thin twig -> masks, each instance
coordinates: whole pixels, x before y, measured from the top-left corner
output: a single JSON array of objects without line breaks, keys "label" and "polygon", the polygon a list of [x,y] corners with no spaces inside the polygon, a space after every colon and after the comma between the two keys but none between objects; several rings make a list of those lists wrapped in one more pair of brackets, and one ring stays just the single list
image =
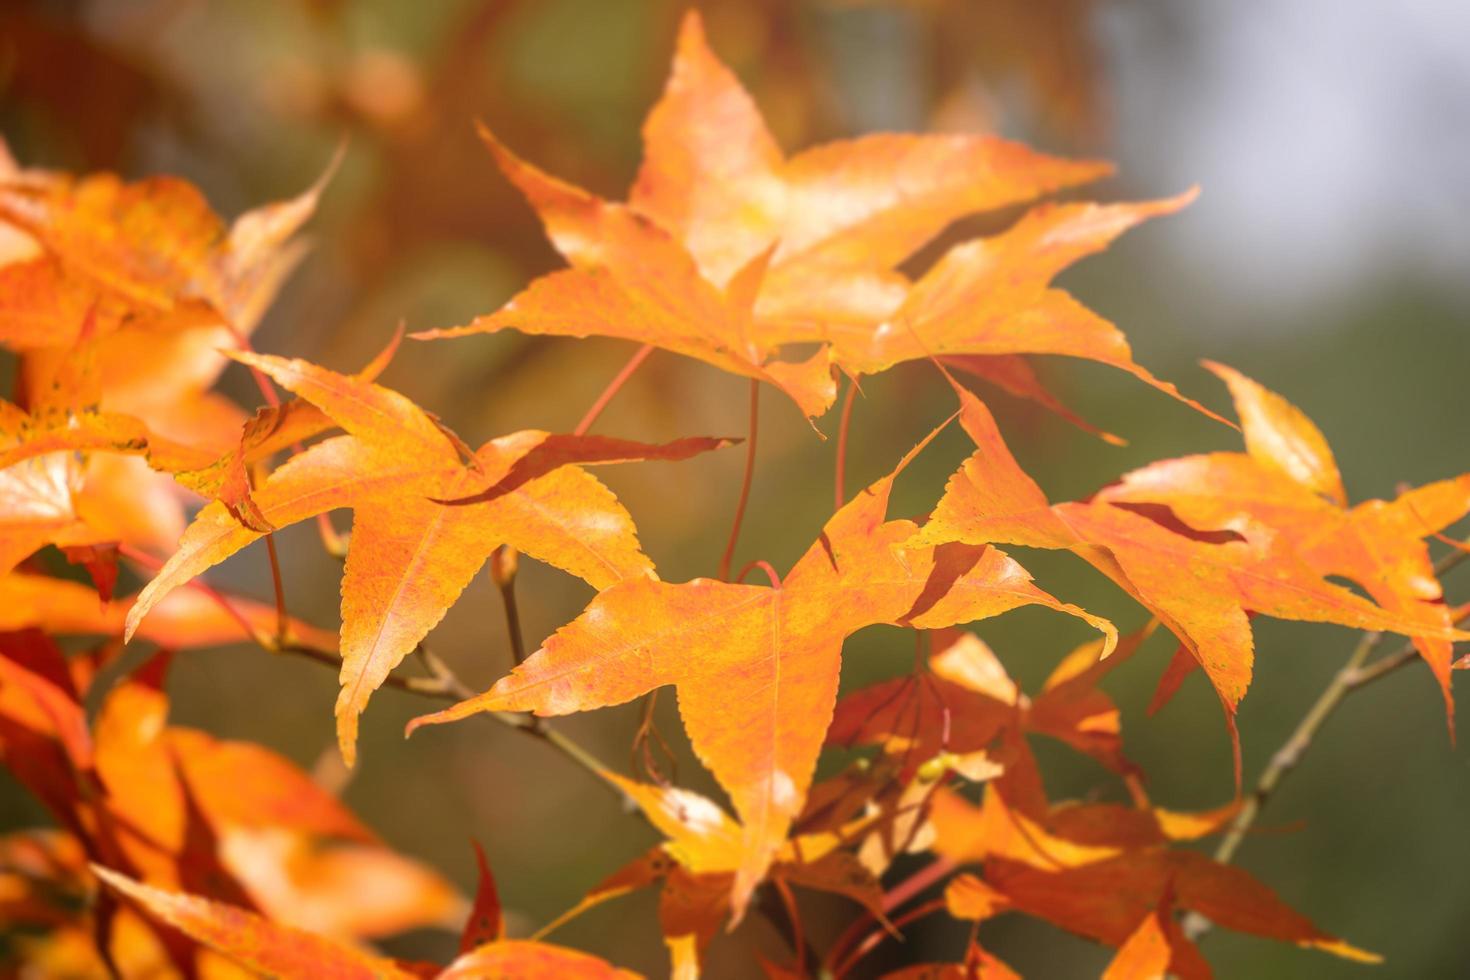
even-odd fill
[{"label": "thin twig", "polygon": [[[278,646],[269,637],[262,635],[243,613],[232,604],[226,596],[202,580],[195,578],[187,584],[208,597],[239,625],[246,636],[269,651]],[[126,544],[119,544],[118,553],[124,557],[155,572],[159,571],[164,565],[163,561],[136,547]]]},{"label": "thin twig", "polygon": [[500,592],[505,614],[508,638],[515,667],[519,665],[527,658],[515,592],[515,583],[518,567],[518,552],[507,545],[501,545],[491,556],[491,575]]},{"label": "thin twig", "polygon": [[[648,781],[662,787],[670,787],[677,777],[677,757],[672,748],[657,727],[655,713],[659,688],[655,688],[645,696],[630,752],[631,758],[631,770],[642,775]],[[661,752],[669,767],[669,771],[666,775],[660,766],[657,756]]]},{"label": "thin twig", "polygon": [[500,588],[507,624],[507,631],[509,636],[513,661],[517,666],[526,660],[526,653],[515,594],[514,582],[511,582]]},{"label": "thin twig", "polygon": [[850,379],[842,407],[836,449],[835,480],[835,510],[840,510],[846,502],[845,481],[846,460],[850,425],[853,408],[858,386],[855,379]]},{"label": "thin twig", "polygon": [[786,881],[780,877],[773,877],[772,883],[780,897],[791,931],[791,944],[796,955],[795,976],[805,977],[808,958],[807,952],[809,947],[799,907]]},{"label": "thin twig", "polygon": [[644,344],[639,348],[588,409],[573,431],[574,435],[580,436],[585,434],[591,427],[611,400],[654,349],[651,344]]},{"label": "thin twig", "polygon": [[751,489],[757,444],[759,396],[760,392],[758,380],[752,379],[750,385],[749,431],[746,460],[742,486],[727,545],[719,564],[718,577],[721,581],[728,581],[731,563],[736,547]]},{"label": "thin twig", "polygon": [[[1348,694],[1417,660],[1417,650],[1410,640],[1398,649],[1370,664],[1369,659],[1384,637],[1381,632],[1371,631],[1363,634],[1348,658],[1306,713],[1281,748],[1275,753],[1214,853],[1214,859],[1222,863],[1231,861],[1272,795],[1290,772],[1297,767],[1322,727]],[[1184,922],[1185,934],[1193,940],[1202,937],[1210,928],[1210,921],[1197,913],[1191,913]],[[1470,559],[1470,553],[1456,550],[1434,566],[1436,578]],[[1457,624],[1470,616],[1468,609],[1454,617]]]},{"label": "thin twig", "polygon": [[[941,880],[956,869],[956,863],[950,859],[940,857],[930,862],[886,892],[881,905],[882,912],[887,915]],[[869,912],[853,921],[831,946],[825,959],[827,970],[840,976],[834,968],[836,964],[845,963],[849,958],[849,952],[862,941],[868,926],[880,923],[878,918]]]},{"label": "thin twig", "polygon": [[276,641],[280,644],[284,644],[287,638],[289,620],[283,586],[281,570],[273,533],[266,533],[265,538],[270,567],[277,619]]},{"label": "thin twig", "polygon": [[[855,965],[883,941],[894,934],[887,929],[877,928],[868,933],[853,949],[845,959],[831,970],[831,976],[837,980],[847,975]],[[895,919],[892,923],[893,928],[897,930],[918,920],[947,908],[947,903],[942,897],[919,905]]]},{"label": "thin twig", "polygon": [[461,681],[449,666],[440,658],[420,642],[414,650],[425,668],[447,694],[459,700],[467,700],[475,696],[477,692]]},{"label": "thin twig", "polygon": [[1359,668],[1353,672],[1347,683],[1349,689],[1354,690],[1412,663],[1419,659],[1419,652],[1411,643],[1407,643],[1392,653]]},{"label": "thin twig", "polygon": [[1225,864],[1231,861],[1265,803],[1286,775],[1297,766],[1318,732],[1331,714],[1351,689],[1351,679],[1358,668],[1365,663],[1384,635],[1375,631],[1364,633],[1347,660],[1303,717],[1288,739],[1274,755],[1257,782],[1254,791],[1246,800],[1214,854],[1214,859]]},{"label": "thin twig", "polygon": [[[343,537],[336,533],[326,512],[316,515],[318,534],[324,549],[329,555],[340,560],[346,558],[346,547]],[[281,408],[281,400],[270,377],[255,365],[248,365],[249,372],[267,405],[272,408]],[[256,352],[248,336],[230,323],[229,328],[234,335],[238,348],[249,353]],[[305,445],[299,440],[291,444],[292,455],[298,455],[305,451]]]},{"label": "thin twig", "polygon": [[[448,701],[462,701],[474,697],[477,692],[459,678],[447,664],[420,644],[416,649],[421,661],[430,673],[429,678],[389,674],[382,684],[418,695]],[[497,722],[536,738],[555,748],[568,758],[597,777],[597,781],[613,792],[620,801],[626,802],[624,794],[604,777],[606,770],[590,752],[561,732],[551,728],[540,718],[491,712],[486,714]],[[205,594],[241,626],[247,636],[269,652],[295,655],[340,670],[341,655],[303,644],[275,641],[257,631],[245,616],[225,594],[198,578],[188,584]],[[163,564],[145,552],[125,546],[120,551],[128,558],[156,570]]]}]

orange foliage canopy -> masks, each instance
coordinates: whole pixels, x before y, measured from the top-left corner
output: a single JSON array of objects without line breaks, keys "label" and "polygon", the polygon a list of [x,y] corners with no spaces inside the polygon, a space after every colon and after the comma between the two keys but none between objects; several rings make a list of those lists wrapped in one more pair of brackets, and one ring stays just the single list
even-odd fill
[{"label": "orange foliage canopy", "polygon": [[781,582],[765,587],[699,579],[680,585],[633,579],[602,591],[583,613],[487,693],[411,724],[449,722],[480,711],[528,711],[554,716],[624,702],[671,683],[678,689],[681,715],[697,753],[730,795],[744,824],[743,855],[735,882],[734,903],[739,915],[803,804],[835,702],[843,638],[863,627],[883,622],[928,629],[986,618],[1023,605],[1040,604],[1084,618],[1115,640],[1114,627],[1035,588],[1022,568],[995,548],[903,546],[916,530],[913,522],[885,520],[895,471],[856,497],[831,519],[814,545]]},{"label": "orange foliage canopy", "polygon": [[[1015,460],[986,404],[953,380],[960,425],[975,448],[920,520],[889,517],[894,482],[947,421],[881,478],[838,508],[784,578],[758,560],[770,583],[659,580],[630,513],[588,467],[685,459],[738,441],[700,435],[663,444],[525,429],[473,447],[405,395],[377,383],[399,340],[355,374],[252,350],[248,337],[302,251],[296,237],[326,184],[225,223],[187,182],[25,172],[0,153],[0,342],[18,358],[15,400],[0,403],[0,758],[56,825],[0,837],[0,926],[28,930],[23,954],[55,975],[489,977],[626,977],[602,959],[540,941],[569,917],[637,888],[658,888],[660,924],[676,976],[696,976],[719,932],[755,907],[790,925],[795,965],[767,964],[771,975],[845,974],[892,930],[938,910],[974,924],[1000,914],[1028,914],[1114,949],[1106,978],[1210,975],[1174,912],[1191,909],[1228,928],[1358,959],[1374,958],[1320,929],[1248,874],[1184,848],[1250,815],[1238,800],[1198,814],[1157,806],[1124,751],[1121,711],[1101,685],[1160,631],[1180,643],[1160,695],[1200,668],[1218,696],[1239,751],[1234,716],[1254,673],[1253,613],[1408,635],[1452,710],[1451,671],[1461,612],[1447,605],[1425,542],[1470,513],[1470,473],[1352,507],[1324,435],[1292,404],[1230,368],[1206,362],[1232,393],[1247,450],[1152,462],[1082,500],[1054,503]],[[1106,164],[1054,158],[993,137],[877,134],[784,154],[692,13],[684,21],[669,83],[644,125],[645,160],[626,203],[612,202],[544,174],[483,131],[499,170],[524,193],[570,266],[537,279],[501,309],[433,337],[502,331],[620,338],[682,354],[781,391],[813,420],[832,406],[840,372],[854,380],[918,359],[978,376],[1080,422],[1036,377],[1028,355],[1060,354],[1111,365],[1213,416],[1136,363],[1121,332],[1051,282],[1140,222],[1184,208],[1194,192],[1147,203],[1038,203],[1001,232],[945,247],[926,270],[908,264],[959,218],[1028,203],[1107,173]],[[409,729],[487,713],[561,748],[628,801],[664,837],[530,940],[507,938],[505,907],[482,852],[473,902],[424,865],[392,851],[317,780],[269,749],[170,724],[166,680],[171,655],[245,640],[337,667],[336,739],[349,766],[369,696],[386,683],[455,703],[413,720]],[[558,567],[597,590],[583,612],[478,696],[424,649],[424,642],[493,553],[498,586],[513,597],[515,553]],[[322,523],[327,550],[344,557],[340,631],[319,629],[269,605],[218,592],[202,575],[252,543],[286,526],[351,509],[350,545]],[[730,807],[665,780],[617,775],[539,719],[620,704],[672,685],[694,753],[726,794]],[[1036,694],[1023,692],[985,641],[955,629],[1026,605],[1067,613],[1103,635],[1065,655]],[[1068,551],[1102,571],[1151,617],[1122,641],[1112,623],[1043,591],[999,544]],[[912,672],[838,695],[846,638],[879,623],[916,631],[921,647]],[[1094,759],[1128,802],[1053,802],[1030,752],[1037,735]],[[365,944],[406,930],[460,925],[459,957],[448,965],[392,961]],[[815,963],[793,887],[850,899],[859,917]],[[916,966],[893,976],[1016,977],[971,936],[958,963]],[[253,415],[211,388],[231,362],[251,372],[266,403]],[[823,749],[864,752],[860,759],[817,779]],[[121,639],[159,648],[140,667],[124,670]],[[888,877],[902,854],[933,855],[911,880]],[[944,899],[905,909],[908,900],[947,878]],[[416,649],[433,677],[397,672]]]}]

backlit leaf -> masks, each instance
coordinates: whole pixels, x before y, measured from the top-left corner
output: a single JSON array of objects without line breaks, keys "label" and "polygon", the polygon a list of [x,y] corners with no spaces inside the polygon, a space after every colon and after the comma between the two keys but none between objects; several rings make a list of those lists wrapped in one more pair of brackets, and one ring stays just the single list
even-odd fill
[{"label": "backlit leaf", "polygon": [[678,585],[631,577],[601,592],[577,620],[560,630],[523,664],[483,695],[414,721],[410,726],[451,721],[482,711],[529,711],[553,716],[622,703],[668,683],[677,687],[681,714],[697,754],[730,795],[742,826],[741,860],[734,891],[734,907],[739,914],[801,809],[834,706],[843,638],[865,626],[883,622],[932,628],[994,616],[1022,605],[1039,604],[1083,618],[1116,639],[1111,625],[1063,603],[1033,586],[1022,568],[995,548],[906,547],[917,528],[909,521],[885,521],[894,472],[859,495],[828,522],[819,539],[776,588],[699,579]]}]

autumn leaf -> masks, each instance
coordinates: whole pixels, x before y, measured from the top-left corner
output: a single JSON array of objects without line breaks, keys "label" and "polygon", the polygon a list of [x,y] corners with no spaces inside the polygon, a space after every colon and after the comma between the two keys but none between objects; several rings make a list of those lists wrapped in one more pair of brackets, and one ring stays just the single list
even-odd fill
[{"label": "autumn leaf", "polygon": [[125,459],[115,454],[147,454],[152,465],[164,470],[203,466],[212,459],[212,453],[156,436],[139,418],[97,410],[98,389],[89,364],[96,359],[88,340],[65,352],[67,369],[55,375],[52,387],[32,395],[30,410],[0,400],[0,574],[48,543],[79,555],[96,554],[120,544],[152,549],[172,545],[183,525],[183,499],[169,478],[150,472],[142,461]]},{"label": "autumn leaf", "polygon": [[1369,500],[1350,508],[1332,452],[1318,428],[1290,402],[1226,366],[1206,361],[1206,367],[1226,381],[1235,400],[1246,443],[1247,453],[1214,453],[1158,462],[1125,475],[1117,485],[1103,489],[1097,499],[1117,504],[1158,504],[1167,506],[1184,523],[1200,531],[1272,534],[1278,547],[1290,550],[1318,575],[1343,577],[1362,587],[1384,610],[1425,624],[1425,632],[1411,631],[1413,642],[1441,688],[1452,736],[1455,727],[1451,681],[1452,643],[1445,633],[1454,626],[1424,540],[1470,513],[1470,473],[1403,492],[1394,501]]},{"label": "autumn leaf", "polygon": [[1102,430],[1083,419],[1056,396],[1043,384],[1031,362],[1021,355],[1009,354],[988,355],[978,354],[950,355],[939,358],[940,363],[949,368],[981,379],[1016,397],[1033,402],[1085,431],[1092,433],[1112,445],[1126,445],[1126,440],[1114,434]]},{"label": "autumn leaf", "polygon": [[1277,533],[1259,525],[1236,527],[1228,540],[1208,540],[1173,529],[1144,514],[1112,504],[1106,492],[1090,502],[1051,505],[1039,487],[1016,463],[982,401],[956,386],[962,405],[961,424],[978,449],[948,481],[946,491],[915,543],[994,542],[1073,551],[1131,594],[1178,637],[1204,670],[1224,706],[1236,751],[1239,782],[1238,740],[1234,734],[1233,715],[1251,680],[1253,641],[1246,610],[1284,618],[1335,623],[1361,629],[1387,630],[1444,641],[1462,636],[1443,622],[1418,612],[1377,606],[1330,582],[1301,555],[1282,546]]},{"label": "autumn leaf", "polygon": [[158,919],[246,967],[267,976],[298,977],[383,978],[387,980],[407,980],[413,976],[386,960],[302,930],[278,925],[254,913],[191,895],[148,886],[110,869],[94,864],[91,869],[105,884]]},{"label": "autumn leaf", "polygon": [[[56,635],[122,636],[134,597],[124,597],[100,605],[95,592],[76,582],[16,572],[0,577],[0,630],[41,629]],[[273,606],[243,599],[231,599],[231,605],[254,631],[248,633],[239,620],[202,592],[190,589],[171,593],[156,605],[134,635],[166,648],[180,650],[253,642],[257,637],[274,635],[277,629],[277,612]],[[337,636],[291,617],[286,624],[286,642],[327,653],[336,653]]]},{"label": "autumn leaf", "polygon": [[[1358,961],[1376,962],[1378,958],[1322,931],[1246,872],[1214,861],[1200,853],[1168,847],[1173,841],[1190,840],[1223,829],[1237,809],[1234,805],[1194,816],[1149,808],[1091,804],[1049,805],[1044,799],[1026,800],[1003,780],[988,784],[983,805],[978,807],[949,791],[936,796],[932,816],[936,830],[935,851],[956,863],[983,862],[986,893],[998,895],[987,904],[1027,914],[1115,947],[1126,944],[1146,917],[1169,903],[1199,912],[1224,928],[1317,948]],[[1172,966],[1185,966],[1184,976],[1209,976],[1193,969],[1200,961],[1197,952],[1174,941]],[[1020,778],[1034,778],[1034,759],[1021,762]]]},{"label": "autumn leaf", "polygon": [[149,475],[146,467],[106,453],[80,458],[76,452],[95,448],[137,453],[147,448],[148,432],[137,420],[87,411],[47,410],[37,416],[7,402],[0,401],[0,575],[45,545],[81,549],[127,544],[148,548],[175,537],[183,522],[182,502],[170,480]]},{"label": "autumn leaf", "polygon": [[[180,484],[207,497],[218,499],[243,523],[259,532],[273,530],[259,513],[252,496],[249,467],[336,426],[317,406],[301,399],[262,408],[239,428],[236,444],[220,456],[209,446],[186,445],[152,432],[140,418],[96,410],[97,390],[78,390],[76,378],[59,379],[40,406],[28,413],[0,401],[0,472],[25,460],[61,451],[139,454],[152,469],[171,475]],[[402,337],[401,326],[386,346],[354,377],[371,382],[388,365]],[[124,500],[114,500],[109,507],[86,507],[86,522],[91,528],[106,527],[129,510]],[[95,352],[81,351],[80,346],[68,355],[72,358],[91,358]],[[170,486],[164,492],[149,486],[152,498],[163,492],[178,493]]]},{"label": "autumn leaf", "polygon": [[[1066,355],[1096,361],[1127,372],[1213,418],[1226,421],[1134,362],[1126,339],[1116,327],[1049,282],[1067,266],[1104,248],[1123,232],[1149,218],[1174,213],[1195,199],[1193,190],[1174,198],[1142,203],[1102,204],[1046,204],[1037,206],[1006,232],[955,246],[886,309],[876,307],[869,316],[848,321],[808,314],[771,328],[768,339],[822,341],[830,344],[833,361],[850,374],[876,374],[904,361],[961,355],[997,357],[1030,354]],[[1028,370],[1012,363],[1004,376],[1007,386],[1054,409],[1061,407]]]},{"label": "autumn leaf", "polygon": [[976,943],[971,943],[967,949],[964,961],[959,963],[940,963],[924,964],[907,967],[884,974],[881,980],[1020,980],[1020,975]]},{"label": "autumn leaf", "polygon": [[495,881],[482,848],[478,842],[473,842],[478,872],[478,885],[472,908],[462,931],[460,943],[460,953],[468,953],[484,943],[496,941],[503,937],[505,926],[502,907]]},{"label": "autumn leaf", "polygon": [[1214,974],[1196,946],[1184,933],[1174,914],[1172,896],[1167,892],[1156,908],[1148,914],[1122,944],[1104,972],[1102,980],[1163,980],[1170,975],[1182,980],[1209,980]]},{"label": "autumn leaf", "polygon": [[[91,869],[103,882],[154,917],[246,967],[267,976],[290,978],[320,977],[407,980],[421,975],[385,959],[365,953],[353,946],[281,924],[243,909],[192,895],[153,887],[96,864]],[[588,954],[546,944],[526,941],[496,941],[462,955],[442,971],[432,974],[442,980],[481,980],[509,976],[532,978],[584,978],[596,980],[636,977]]]},{"label": "autumn leaf", "polygon": [[638,980],[639,974],[617,968],[597,957],[575,950],[543,943],[520,940],[503,940],[484,945],[461,956],[434,977],[438,980],[493,980],[504,977],[514,977],[521,980]]},{"label": "autumn leaf", "polygon": [[633,577],[602,591],[577,620],[561,629],[524,663],[484,694],[410,723],[409,728],[451,721],[484,711],[533,711],[542,715],[559,715],[622,703],[668,683],[677,687],[681,714],[697,755],[730,795],[742,827],[741,858],[732,895],[738,917],[802,807],[835,701],[843,638],[865,626],[882,622],[928,628],[984,618],[1024,605],[1039,604],[1082,618],[1115,639],[1112,626],[1035,588],[1022,568],[995,548],[905,547],[918,528],[909,521],[884,521],[892,482],[913,453],[891,474],[861,493],[830,520],[817,541],[781,582],[768,587],[699,579],[677,585]]},{"label": "autumn leaf", "polygon": [[[349,765],[355,758],[357,719],[372,692],[440,620],[495,548],[504,543],[603,587],[625,578],[650,576],[653,566],[639,549],[631,519],[601,482],[569,462],[602,463],[639,459],[677,459],[728,444],[727,440],[693,438],[659,447],[596,436],[562,437],[528,430],[488,442],[464,461],[456,439],[405,397],[388,389],[300,361],[239,352],[236,357],[317,406],[349,434],[316,444],[278,468],[252,495],[262,517],[270,526],[283,527],[342,506],[355,510],[354,528],[342,586],[341,691],[337,707],[339,743]],[[153,606],[172,591],[264,535],[236,521],[222,502],[206,505],[181,539],[179,549],[140,595],[128,615],[126,636],[130,639]],[[447,506],[437,501],[466,498],[486,488],[495,496],[468,506]],[[500,484],[535,467],[540,454],[550,455],[552,465],[522,481]]]},{"label": "autumn leaf", "polygon": [[161,469],[202,466],[211,461],[211,454],[154,437],[136,418],[88,411],[56,413],[38,417],[23,412],[8,403],[0,402],[0,575],[49,543],[80,556],[122,544],[149,550],[172,545],[183,525],[183,498],[172,480],[160,473],[150,473],[147,464],[115,454],[148,454],[152,463]]},{"label": "autumn leaf", "polygon": [[[415,861],[392,852],[348,810],[287,759],[253,743],[217,739],[201,731],[167,725],[168,700],[162,688],[167,659],[155,657],[109,692],[90,728],[59,650],[6,643],[0,650],[0,743],[15,772],[84,843],[88,855],[100,856],[155,885],[180,888],[263,911],[278,922],[338,938],[355,939],[459,922],[466,903],[442,877]],[[9,757],[20,750],[43,765],[29,770]],[[66,751],[50,759],[41,749],[48,738]]]},{"label": "autumn leaf", "polygon": [[[46,347],[68,344],[82,327],[83,317],[67,322],[78,309],[104,318],[98,329],[104,334],[146,317],[148,328],[192,327],[220,321],[247,335],[302,252],[290,239],[310,216],[338,163],[336,158],[320,179],[298,197],[247,212],[226,227],[194,186],[178,178],[156,177],[128,184],[107,173],[73,179],[57,175],[22,174],[0,182],[0,219],[34,238],[45,257],[0,267],[0,309],[14,311],[0,340],[21,347],[34,338]],[[29,316],[52,329],[46,333]]]},{"label": "autumn leaf", "polygon": [[0,718],[55,737],[71,766],[76,772],[90,772],[94,765],[94,749],[86,719],[59,648],[44,644],[31,648],[30,652],[40,656],[18,657],[16,647],[0,651]]},{"label": "autumn leaf", "polygon": [[0,342],[24,351],[18,378],[24,392],[48,393],[73,366],[76,345],[87,337],[95,394],[71,413],[92,428],[91,443],[108,442],[109,432],[97,423],[125,429],[105,447],[144,452],[142,445],[117,446],[122,439],[147,437],[150,462],[171,473],[204,467],[232,447],[245,416],[228,398],[209,389],[228,362],[220,351],[239,346],[257,324],[279,287],[306,251],[294,235],[310,216],[336,165],[336,159],[318,181],[299,196],[245,213],[227,227],[188,182],[160,177],[128,185],[105,173],[77,179],[25,173],[0,182],[0,226],[30,242],[9,265],[0,266]]},{"label": "autumn leaf", "polygon": [[9,571],[34,552],[49,543],[81,544],[93,541],[75,510],[73,493],[80,481],[76,460],[63,454],[49,454],[0,470],[0,534],[0,570]]},{"label": "autumn leaf", "polygon": [[1097,179],[1109,171],[1104,163],[1059,160],[989,136],[879,134],[825,144],[785,158],[746,91],[710,50],[697,13],[684,19],[669,83],[644,125],[645,158],[626,204],[612,203],[549,176],[511,154],[488,130],[481,130],[501,169],[539,212],[551,240],[572,266],[534,282],[502,309],[464,327],[426,332],[420,337],[444,337],[514,328],[528,333],[573,336],[604,335],[650,343],[782,389],[809,417],[823,414],[835,395],[825,346],[801,363],[777,359],[781,346],[818,338],[827,322],[859,322],[871,331],[902,301],[908,281],[893,269],[959,217],[1026,201],[1056,188]]},{"label": "autumn leaf", "polygon": [[[706,948],[731,911],[731,892],[744,856],[742,827],[717,804],[701,794],[670,785],[654,785],[625,778],[604,770],[599,774],[621,792],[666,839],[661,845],[628,863],[591,890],[578,904],[535,934],[543,937],[594,907],[637,889],[659,887],[659,919],[671,960],[671,975],[678,980],[699,977]],[[885,921],[882,885],[852,854],[842,849],[843,837],[824,830],[791,838],[779,851],[769,876],[797,887],[842,895],[862,905],[878,920]]]},{"label": "autumn leaf", "polygon": [[1249,455],[1264,465],[1279,470],[1294,481],[1345,508],[1347,502],[1346,492],[1335,460],[1326,439],[1312,421],[1284,398],[1223,364],[1205,361],[1203,365],[1226,383],[1234,400]]},{"label": "autumn leaf", "polygon": [[994,860],[986,864],[986,880],[1010,899],[1016,910],[1051,922],[1070,931],[1115,946],[1123,944],[1166,890],[1172,887],[1178,906],[1200,912],[1221,927],[1316,949],[1361,962],[1380,962],[1380,958],[1321,931],[1308,919],[1286,906],[1273,892],[1242,870],[1215,862],[1200,853],[1179,850],[1132,854],[1059,870],[1045,870],[1014,861]]},{"label": "autumn leaf", "polygon": [[[170,470],[179,483],[207,497],[220,500],[238,521],[253,530],[265,532],[274,530],[254,501],[251,467],[294,445],[298,445],[335,427],[335,423],[319,407],[304,399],[298,398],[280,404],[261,407],[241,428],[238,444],[206,466],[190,466],[175,454],[162,463],[154,458],[157,454],[151,447],[149,454],[152,465]],[[385,347],[354,376],[358,380],[373,382],[390,363],[402,340],[403,328],[400,324]]]},{"label": "autumn leaf", "polygon": [[936,631],[930,634],[933,650],[923,671],[856,690],[840,699],[828,736],[828,745],[876,744],[902,761],[901,778],[910,779],[921,768],[936,761],[953,766],[966,754],[985,751],[1008,730],[1046,735],[1067,743],[1122,774],[1136,769],[1123,755],[1118,709],[1098,685],[1103,677],[1129,659],[1153,631],[1152,626],[1122,639],[1108,659],[1100,659],[1105,640],[1084,644],[1063,659],[1034,699],[1021,692],[991,648],[972,632]]},{"label": "autumn leaf", "polygon": [[1005,858],[1047,868],[1077,866],[1178,842],[1199,840],[1222,831],[1241,808],[1235,803],[1202,812],[1180,812],[1151,805],[1133,806],[1103,803],[1049,803],[1041,787],[1034,757],[1025,751],[1010,755],[1008,773],[987,785],[979,808],[948,787],[934,794],[929,815],[935,833],[933,851],[958,864]]}]

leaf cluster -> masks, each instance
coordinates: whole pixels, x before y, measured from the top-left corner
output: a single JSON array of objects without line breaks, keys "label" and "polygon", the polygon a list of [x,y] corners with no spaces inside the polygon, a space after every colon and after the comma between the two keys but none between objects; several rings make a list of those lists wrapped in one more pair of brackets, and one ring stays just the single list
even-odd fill
[{"label": "leaf cluster", "polygon": [[[58,974],[486,977],[621,975],[603,960],[542,941],[567,918],[636,889],[655,889],[673,974],[697,976],[713,938],[757,908],[788,930],[792,954],[770,976],[848,975],[884,937],[931,913],[973,924],[968,945],[948,964],[916,965],[893,976],[1016,976],[977,941],[978,924],[1004,913],[1030,916],[1116,949],[1107,977],[1211,975],[1176,913],[1192,910],[1220,926],[1358,959],[1374,959],[1287,907],[1264,883],[1187,845],[1247,823],[1234,717],[1254,673],[1253,614],[1406,635],[1453,713],[1451,675],[1462,612],[1446,603],[1426,542],[1470,512],[1470,474],[1351,506],[1325,437],[1294,405],[1227,366],[1206,362],[1232,395],[1244,449],[1150,462],[1081,500],[1055,502],[1017,462],[986,404],[958,375],[1028,399],[1115,443],[1044,388],[1029,359],[1054,354],[1105,364],[1233,427],[1138,364],[1120,330],[1052,283],[1060,272],[1142,222],[1186,207],[1194,193],[1134,204],[1039,200],[1106,175],[1105,163],[1056,158],[989,136],[877,134],[784,154],[692,14],[681,29],[668,86],[644,125],[645,159],[626,201],[609,201],[539,170],[481,127],[496,167],[523,194],[566,263],[470,324],[414,334],[423,342],[505,331],[575,338],[600,335],[644,345],[576,432],[514,431],[474,448],[405,395],[378,383],[399,341],[355,373],[255,351],[248,338],[302,249],[297,236],[328,181],[225,223],[185,181],[0,170],[0,341],[20,358],[16,399],[0,403],[0,753],[13,776],[47,808],[56,826],[0,839],[1,919],[22,957]],[[486,715],[563,750],[637,810],[664,838],[531,939],[510,939],[484,854],[473,902],[420,863],[394,853],[310,775],[269,750],[169,724],[165,678],[173,655],[242,640],[337,668],[336,730],[343,762],[356,763],[358,722],[377,689],[390,684],[447,702],[408,730]],[[909,361],[954,397],[956,421],[974,448],[918,520],[889,514],[892,485],[932,436],[849,499],[841,482],[849,413],[836,420],[837,507],[805,552],[783,575],[762,560],[729,575],[745,497],[716,575],[668,583],[640,544],[635,519],[591,468],[681,461],[743,440],[695,434],[663,445],[588,433],[598,410],[653,348],[703,363],[776,390],[822,435],[839,391]],[[1198,670],[1217,695],[1236,751],[1235,798],[1201,814],[1160,807],[1124,751],[1120,714],[1101,682],[1157,633],[1178,641],[1154,706]],[[467,688],[424,644],[486,562],[513,614],[518,555],[558,568],[596,590],[588,605],[483,693]],[[650,698],[670,686],[694,752],[725,793],[721,802],[676,785],[650,760],[636,776],[612,772],[543,719]],[[340,630],[327,632],[290,617],[277,573],[275,606],[219,592],[202,575],[263,538],[275,566],[275,531],[308,520],[342,564]],[[1029,605],[1078,619],[1099,633],[1028,694],[969,625]],[[1043,590],[1005,547],[1066,551],[1100,571],[1141,607],[1133,633]],[[877,623],[914,631],[920,649],[909,672],[838,698],[845,639]],[[1051,800],[1030,744],[1042,737],[1097,761],[1126,804]],[[461,955],[448,965],[388,960],[364,944],[408,929],[463,924]],[[850,900],[855,918],[834,944],[812,950],[794,892],[816,890]],[[1024,207],[1009,229],[953,244],[917,272],[910,261],[959,218]],[[213,389],[231,364],[251,372],[265,402],[253,415]],[[137,595],[115,595],[120,564],[149,578]],[[85,568],[95,587],[58,572],[46,548]],[[123,642],[156,647],[142,667],[123,669]],[[819,781],[822,752],[859,757]],[[895,881],[904,855],[926,855],[917,875]],[[326,515],[351,510],[351,538],[338,536]],[[745,489],[756,457],[753,407]]]}]

